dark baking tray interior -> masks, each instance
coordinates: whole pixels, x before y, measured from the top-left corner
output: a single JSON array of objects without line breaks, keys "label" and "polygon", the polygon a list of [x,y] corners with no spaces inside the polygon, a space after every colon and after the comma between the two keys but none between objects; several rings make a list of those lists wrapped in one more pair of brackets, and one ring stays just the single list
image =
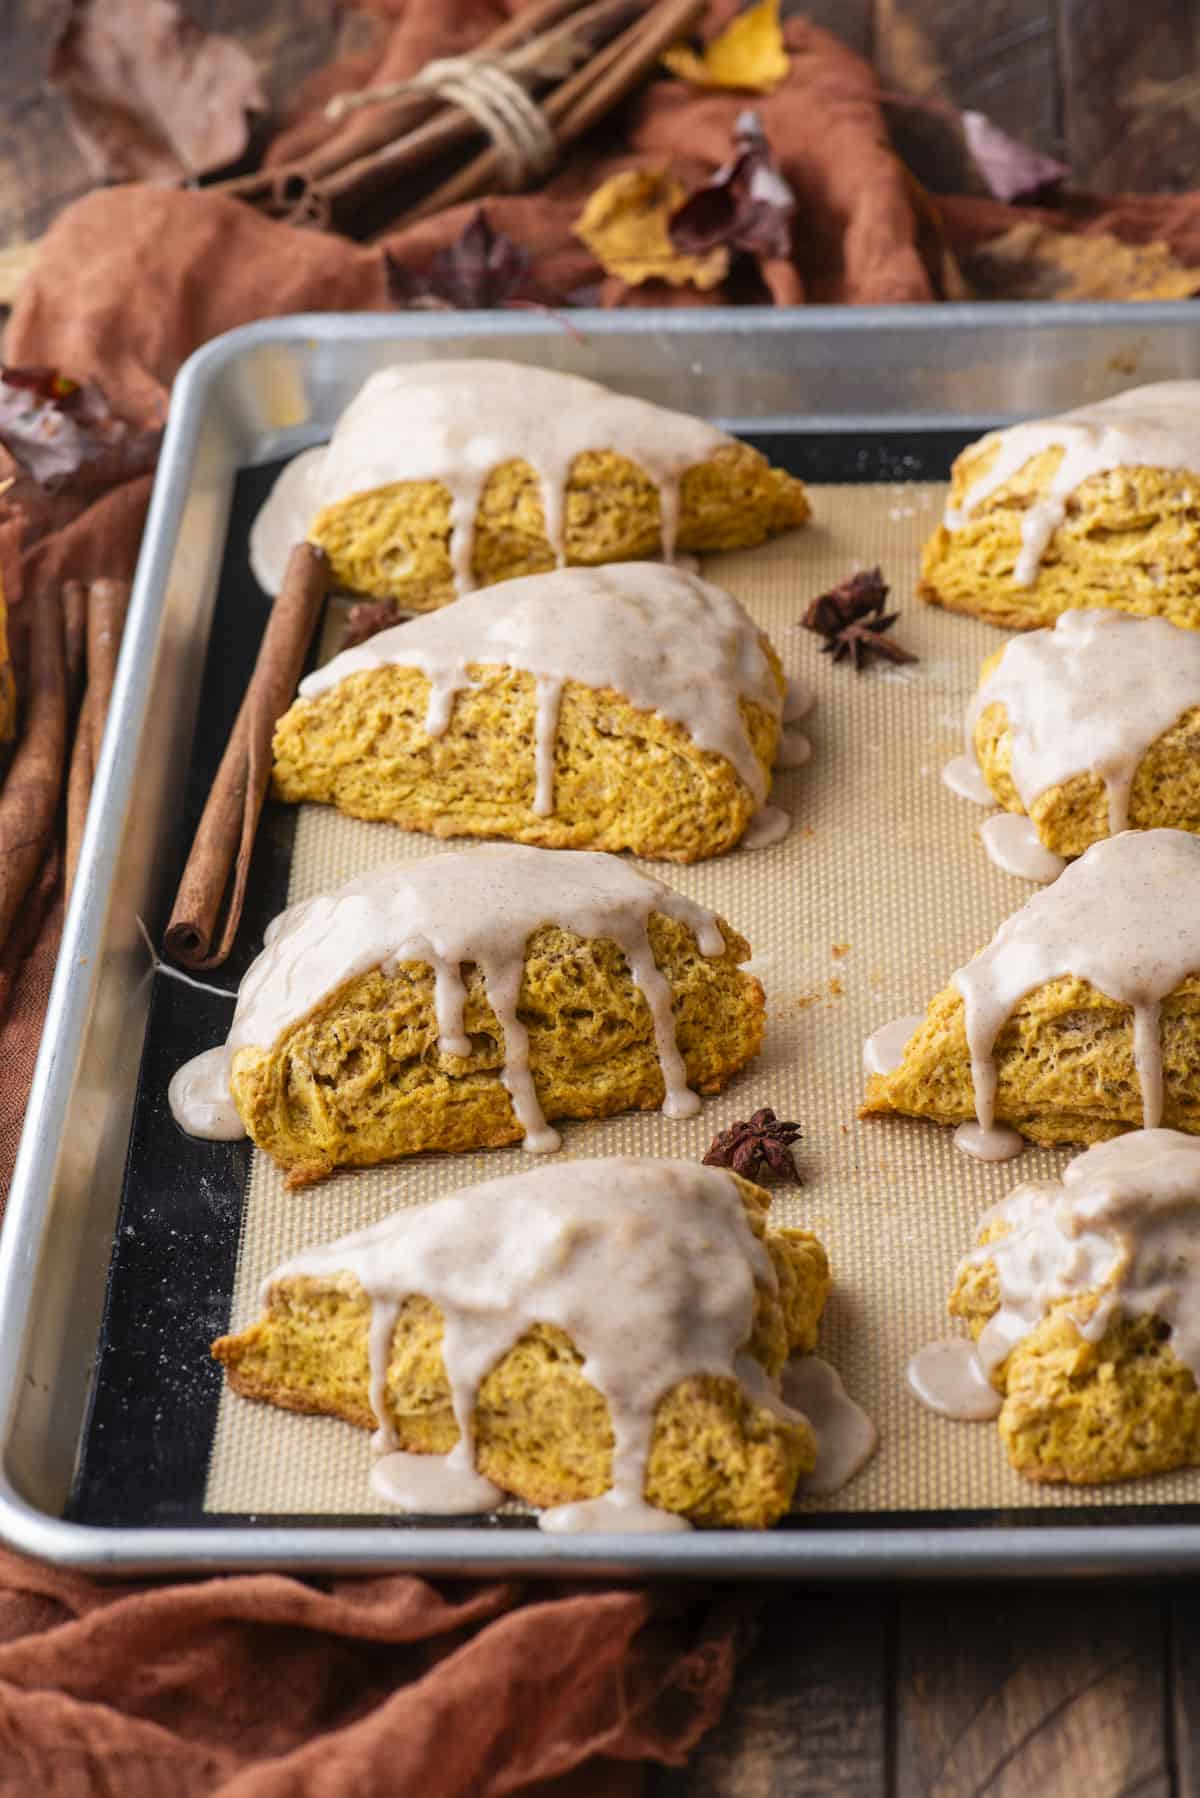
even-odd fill
[{"label": "dark baking tray interior", "polygon": [[[270,1517],[205,1513],[202,1503],[222,1381],[208,1347],[228,1326],[250,1152],[248,1143],[204,1144],[182,1134],[165,1103],[169,1077],[184,1060],[220,1039],[232,1016],[230,1000],[155,975],[91,1392],[66,1516],[79,1523],[122,1527],[337,1523],[397,1528],[396,1520],[359,1515]],[[247,551],[249,526],[280,464],[241,471],[237,476],[186,790],[180,854],[186,853],[255,658],[270,606],[250,572]],[[977,431],[918,431],[774,434],[749,438],[776,463],[812,482],[897,482],[946,478],[953,457]],[[1200,1506],[1114,1506],[1044,1510],[821,1514],[820,1528],[947,1527],[1200,1520]],[[294,813],[269,800],[258,837],[238,946],[228,965],[205,978],[231,993],[261,944],[265,926],[286,902]],[[529,1528],[529,1518],[477,1519],[480,1528]],[[779,1525],[813,1529],[814,1518]],[[403,1527],[421,1529],[423,1520],[405,1520]]]}]

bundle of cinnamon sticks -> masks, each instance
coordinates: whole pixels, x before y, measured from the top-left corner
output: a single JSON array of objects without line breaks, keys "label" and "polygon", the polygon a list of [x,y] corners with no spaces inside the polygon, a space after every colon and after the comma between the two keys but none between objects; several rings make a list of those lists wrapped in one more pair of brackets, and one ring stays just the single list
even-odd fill
[{"label": "bundle of cinnamon sticks", "polygon": [[7,970],[19,959],[41,922],[30,900],[42,869],[63,847],[68,889],[74,877],[92,781],[109,704],[129,595],[126,582],[98,578],[90,583],[69,582],[59,591],[36,593],[28,603],[28,642],[17,686],[22,725],[13,759],[0,792],[0,942]]},{"label": "bundle of cinnamon sticks", "polygon": [[[436,173],[439,164],[488,134],[477,118],[419,81],[381,92],[376,104],[370,94],[355,96],[343,127],[303,158],[216,184],[216,189],[290,221],[361,235],[373,223],[376,236],[455,204],[497,191],[505,158],[503,146],[491,141],[419,198],[413,195],[414,178]],[[476,47],[475,61],[498,63],[536,97],[556,151],[560,154],[599,122],[652,73],[664,51],[690,31],[705,11],[706,0],[535,0]],[[537,177],[531,168],[521,186]]]}]

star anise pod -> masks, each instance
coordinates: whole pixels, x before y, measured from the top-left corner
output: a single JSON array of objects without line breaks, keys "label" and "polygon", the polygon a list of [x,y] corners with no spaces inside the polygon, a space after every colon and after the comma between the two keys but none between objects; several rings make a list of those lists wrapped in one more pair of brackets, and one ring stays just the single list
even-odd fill
[{"label": "star anise pod", "polygon": [[382,631],[400,623],[403,616],[394,601],[387,600],[357,602],[348,611],[345,631],[341,645],[342,650],[356,646]]},{"label": "star anise pod", "polygon": [[856,572],[812,602],[803,616],[802,624],[826,638],[821,652],[831,654],[834,661],[851,660],[856,672],[861,671],[873,656],[881,656],[895,663],[914,663],[919,658],[885,635],[897,621],[899,612],[884,613],[883,609],[889,590],[880,568]]},{"label": "star anise pod", "polygon": [[718,1134],[703,1159],[703,1164],[727,1168],[749,1180],[755,1180],[764,1166],[780,1178],[798,1185],[802,1184],[790,1147],[803,1133],[797,1123],[778,1120],[772,1108],[762,1108],[753,1113],[749,1120],[736,1122]]}]

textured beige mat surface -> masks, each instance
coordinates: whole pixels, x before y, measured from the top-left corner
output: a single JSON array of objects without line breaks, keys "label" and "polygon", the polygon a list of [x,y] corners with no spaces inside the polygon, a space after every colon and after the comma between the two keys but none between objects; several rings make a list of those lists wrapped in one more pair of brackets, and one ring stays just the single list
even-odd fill
[{"label": "textured beige mat surface", "polygon": [[[815,751],[807,767],[778,775],[773,798],[794,816],[792,833],[777,846],[686,868],[648,863],[666,881],[721,912],[749,938],[769,1005],[763,1056],[695,1119],[676,1123],[656,1113],[562,1126],[566,1158],[630,1152],[686,1157],[702,1155],[717,1129],[765,1104],[803,1124],[802,1191],[776,1189],[775,1216],[816,1229],[831,1253],[835,1282],[821,1345],[880,1428],[876,1459],[841,1493],[810,1508],[842,1511],[1072,1505],[1200,1500],[1200,1472],[1088,1491],[1030,1487],[1008,1469],[994,1425],[953,1423],[928,1413],[907,1394],[903,1366],[916,1347],[951,1330],[943,1308],[957,1260],[972,1242],[975,1219],[1019,1180],[1053,1174],[1067,1155],[1029,1149],[1019,1161],[989,1168],[954,1151],[949,1131],[915,1120],[857,1121],[863,1040],[878,1024],[923,1004],[1034,889],[990,866],[976,836],[982,813],[944,788],[939,769],[960,746],[961,719],[981,661],[1003,639],[987,626],[920,606],[912,599],[920,544],[942,507],[940,485],[815,486],[813,525],[762,549],[709,560],[704,572],[728,585],[769,632],[788,671],[813,681],[819,700],[806,725]],[[386,1513],[367,1489],[368,1437],[337,1421],[290,1416],[225,1394],[218,1419],[205,1504],[213,1511]],[[343,1174],[295,1195],[257,1154],[251,1178],[233,1304],[234,1329],[256,1315],[259,1280],[287,1256],[409,1204],[428,1202],[465,1184],[531,1164],[521,1150],[499,1150]],[[922,659],[912,669],[879,665],[860,675],[820,654],[820,639],[797,625],[808,600],[854,569],[881,563],[903,615],[895,634]],[[438,852],[432,840],[306,806],[297,830],[290,899],[298,900],[390,858]]]}]

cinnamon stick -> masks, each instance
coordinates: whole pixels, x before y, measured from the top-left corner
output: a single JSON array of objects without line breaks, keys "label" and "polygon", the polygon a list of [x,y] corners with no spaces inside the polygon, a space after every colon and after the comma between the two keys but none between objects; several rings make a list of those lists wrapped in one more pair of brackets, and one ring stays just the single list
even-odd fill
[{"label": "cinnamon stick", "polygon": [[31,599],[30,646],[23,730],[0,795],[0,945],[7,940],[46,852],[53,842],[66,753],[67,679],[61,608],[57,597],[42,593]]},{"label": "cinnamon stick", "polygon": [[70,581],[64,588],[63,599],[69,647],[78,629],[77,618],[81,602],[85,620],[86,654],[86,684],[78,713],[67,779],[65,881],[68,899],[74,883],[94,777],[109,706],[130,591],[129,583],[100,577],[86,586]]},{"label": "cinnamon stick", "polygon": [[[223,963],[231,951],[243,908],[247,877],[258,823],[270,779],[272,738],[276,722],[291,701],[328,587],[329,567],[323,550],[303,542],[292,550],[281,590],[275,600],[251,678],[195,836],[165,935],[165,951],[188,968],[207,968]],[[233,884],[219,933],[217,927],[232,868]]]},{"label": "cinnamon stick", "polygon": [[[654,69],[663,51],[687,33],[706,9],[707,0],[662,0],[551,93],[541,105],[546,118],[554,126],[557,143],[561,149],[578,139],[640,84]],[[396,229],[493,190],[499,174],[499,157],[490,146],[424,199],[374,235],[370,241],[378,241]]]},{"label": "cinnamon stick", "polygon": [[[467,139],[480,134],[479,122],[458,106],[448,106],[423,122],[333,170],[314,177],[314,186],[335,217],[346,214],[403,178],[426,167]],[[592,44],[592,53],[584,67],[597,74],[601,71],[595,48],[604,45],[606,37],[619,31],[631,17],[641,17],[645,0],[593,0],[560,29]]]},{"label": "cinnamon stick", "polygon": [[[434,93],[414,93],[351,116],[341,130],[303,158],[209,185],[207,189],[251,201],[267,202],[287,211],[293,206],[307,185],[381,148],[445,107],[445,103]],[[582,0],[540,0],[518,12],[480,42],[473,53],[497,56],[576,11]]]}]

